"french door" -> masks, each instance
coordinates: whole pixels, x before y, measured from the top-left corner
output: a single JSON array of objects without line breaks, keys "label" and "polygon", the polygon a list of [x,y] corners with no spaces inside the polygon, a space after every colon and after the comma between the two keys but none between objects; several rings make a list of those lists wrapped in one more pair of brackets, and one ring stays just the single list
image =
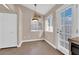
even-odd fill
[{"label": "french door", "polygon": [[71,37],[72,31],[72,23],[73,19],[74,9],[73,4],[72,6],[68,5],[69,6],[64,6],[57,11],[57,19],[59,23],[58,24],[57,34],[58,40],[57,39],[58,43],[58,51],[59,49],[62,53],[66,54],[69,54],[69,45],[68,38]]}]

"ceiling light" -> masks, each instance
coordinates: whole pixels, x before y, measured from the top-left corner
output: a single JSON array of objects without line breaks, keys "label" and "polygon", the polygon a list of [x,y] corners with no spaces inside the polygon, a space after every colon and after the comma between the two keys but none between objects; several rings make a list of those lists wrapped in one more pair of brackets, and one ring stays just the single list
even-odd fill
[{"label": "ceiling light", "polygon": [[38,15],[36,13],[36,8],[37,4],[34,4],[35,10],[34,15],[32,19],[33,20],[38,20]]}]

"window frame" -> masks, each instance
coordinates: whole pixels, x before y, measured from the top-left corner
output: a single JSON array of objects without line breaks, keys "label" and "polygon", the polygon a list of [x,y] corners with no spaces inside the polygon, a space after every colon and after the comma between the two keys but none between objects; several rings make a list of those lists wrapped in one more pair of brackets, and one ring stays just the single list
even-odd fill
[{"label": "window frame", "polygon": [[54,16],[50,15],[46,17],[45,22],[45,31],[48,32],[53,32],[53,17]]},{"label": "window frame", "polygon": [[39,20],[37,25],[38,27],[38,29],[37,30],[33,30],[32,27],[33,23],[32,25],[33,20],[31,18],[31,32],[37,32],[42,31],[42,27],[40,30],[39,27]]}]

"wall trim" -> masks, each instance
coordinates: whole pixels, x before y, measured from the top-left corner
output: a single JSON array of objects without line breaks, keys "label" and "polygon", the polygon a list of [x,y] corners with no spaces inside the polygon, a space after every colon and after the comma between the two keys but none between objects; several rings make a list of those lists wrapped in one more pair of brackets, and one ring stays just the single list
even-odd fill
[{"label": "wall trim", "polygon": [[54,45],[46,39],[44,39],[46,42],[54,48],[57,49],[55,45]]},{"label": "wall trim", "polygon": [[22,43],[22,40],[17,46],[17,47],[21,47]]},{"label": "wall trim", "polygon": [[39,41],[44,39],[30,39],[28,40],[22,40],[22,44],[24,42],[28,42]]},{"label": "wall trim", "polygon": [[21,47],[22,43],[27,42],[31,42],[36,41],[45,40],[43,39],[30,39],[28,40],[23,40],[19,43],[20,44],[16,46],[19,47]]},{"label": "wall trim", "polygon": [[16,46],[19,47],[21,47],[22,43],[26,42],[30,42],[43,40],[53,47],[53,48],[57,49],[55,45],[54,45],[46,39],[31,39],[33,40],[30,39],[28,40],[23,40],[19,43],[20,44]]}]

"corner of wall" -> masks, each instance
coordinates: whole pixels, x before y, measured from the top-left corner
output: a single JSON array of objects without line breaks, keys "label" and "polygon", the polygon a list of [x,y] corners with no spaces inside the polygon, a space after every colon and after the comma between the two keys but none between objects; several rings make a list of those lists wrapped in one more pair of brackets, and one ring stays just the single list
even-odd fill
[{"label": "corner of wall", "polygon": [[54,48],[57,49],[57,47],[46,39],[44,39],[46,42]]}]

